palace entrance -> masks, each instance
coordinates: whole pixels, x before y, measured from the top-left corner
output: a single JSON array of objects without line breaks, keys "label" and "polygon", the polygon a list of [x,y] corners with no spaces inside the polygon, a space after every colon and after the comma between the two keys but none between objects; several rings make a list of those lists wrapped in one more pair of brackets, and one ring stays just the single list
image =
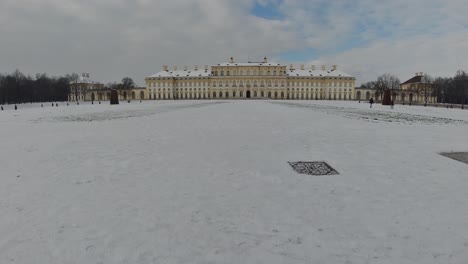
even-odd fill
[{"label": "palace entrance", "polygon": [[246,98],[251,98],[251,94],[250,90],[247,90],[246,94]]}]

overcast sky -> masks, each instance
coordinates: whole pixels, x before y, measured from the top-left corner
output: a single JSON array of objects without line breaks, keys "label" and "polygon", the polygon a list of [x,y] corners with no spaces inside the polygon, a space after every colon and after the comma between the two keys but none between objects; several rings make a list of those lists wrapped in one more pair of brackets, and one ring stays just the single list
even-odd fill
[{"label": "overcast sky", "polygon": [[383,73],[395,73],[403,82],[417,72],[426,72],[434,76],[453,76],[458,69],[468,70],[468,0],[399,0],[385,1],[363,0],[127,0],[0,0],[0,72],[11,72],[17,68],[28,74],[43,73],[58,75],[74,72],[89,72],[92,78],[103,83],[120,80],[125,76],[131,77],[140,85],[144,85],[144,78],[161,70],[163,65],[178,66],[209,65],[227,61],[231,55],[238,61],[259,60],[266,56],[272,60],[286,64],[338,64],[340,69],[357,77],[358,84],[370,80]]}]

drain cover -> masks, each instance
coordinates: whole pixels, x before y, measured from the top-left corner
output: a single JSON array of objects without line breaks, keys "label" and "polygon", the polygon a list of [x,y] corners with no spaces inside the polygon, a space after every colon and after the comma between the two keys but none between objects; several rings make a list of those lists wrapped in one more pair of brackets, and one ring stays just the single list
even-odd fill
[{"label": "drain cover", "polygon": [[449,158],[462,162],[468,164],[468,152],[452,152],[450,153],[439,153],[442,155]]},{"label": "drain cover", "polygon": [[321,161],[316,161],[308,162],[300,161],[298,162],[288,162],[291,167],[297,172],[301,174],[313,175],[314,176],[336,175],[340,174],[339,173],[329,165],[325,162]]}]

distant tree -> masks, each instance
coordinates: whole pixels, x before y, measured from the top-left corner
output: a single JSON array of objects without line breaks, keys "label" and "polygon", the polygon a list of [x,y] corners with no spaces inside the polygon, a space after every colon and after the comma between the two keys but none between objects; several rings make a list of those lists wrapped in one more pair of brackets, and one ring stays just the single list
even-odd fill
[{"label": "distant tree", "polygon": [[79,79],[79,75],[77,73],[74,73],[66,75],[66,77],[71,85],[70,93],[75,97],[75,101],[78,101],[79,90],[78,83]]},{"label": "distant tree", "polygon": [[391,90],[392,96],[395,92],[396,89],[397,91],[400,87],[400,82],[399,78],[394,75],[387,73],[379,76],[378,76],[377,80],[374,85],[374,89],[378,90],[378,95],[380,98],[381,101],[385,90]]},{"label": "distant tree", "polygon": [[105,86],[105,88],[110,89],[122,89],[122,84],[115,82],[109,82],[111,83],[107,83]]},{"label": "distant tree", "polygon": [[434,79],[429,75],[428,74],[424,74],[421,79],[421,83],[415,87],[416,92],[424,98],[424,106],[426,106],[429,98],[433,93],[432,88],[432,84]]},{"label": "distant tree", "polygon": [[466,72],[462,70],[458,70],[454,78],[453,79],[453,94],[454,96],[453,101],[458,104],[465,104],[468,98],[467,99],[468,93],[468,76]]},{"label": "distant tree", "polygon": [[124,77],[121,82],[121,89],[130,89],[135,88],[135,84],[132,78],[128,77]]},{"label": "distant tree", "polygon": [[447,99],[445,93],[447,92],[449,85],[451,81],[451,78],[448,78],[438,77],[434,79],[432,86],[432,96],[434,96],[436,97],[438,102],[447,102]]}]

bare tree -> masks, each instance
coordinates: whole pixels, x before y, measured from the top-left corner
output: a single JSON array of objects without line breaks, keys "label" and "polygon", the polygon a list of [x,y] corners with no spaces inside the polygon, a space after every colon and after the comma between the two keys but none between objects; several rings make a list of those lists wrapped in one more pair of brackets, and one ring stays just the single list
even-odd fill
[{"label": "bare tree", "polygon": [[433,93],[432,88],[432,84],[434,80],[430,75],[426,74],[424,74],[421,78],[421,82],[420,84],[416,86],[416,91],[419,95],[423,96],[424,100],[424,106],[427,106],[428,100],[428,99]]},{"label": "bare tree", "polygon": [[378,77],[376,82],[375,83],[375,88],[382,99],[385,90],[391,90],[392,95],[392,97],[395,92],[395,91],[399,89],[400,85],[400,81],[399,78],[394,75],[387,73],[379,76]]},{"label": "bare tree", "polygon": [[[71,87],[70,92],[74,94],[75,98],[75,101],[78,101],[78,86],[79,76],[77,73],[74,73],[66,75],[66,77],[69,81],[71,85]],[[69,98],[71,98],[70,95]]]},{"label": "bare tree", "polygon": [[122,89],[130,89],[135,88],[135,84],[132,78],[128,77],[124,77],[121,82]]}]

